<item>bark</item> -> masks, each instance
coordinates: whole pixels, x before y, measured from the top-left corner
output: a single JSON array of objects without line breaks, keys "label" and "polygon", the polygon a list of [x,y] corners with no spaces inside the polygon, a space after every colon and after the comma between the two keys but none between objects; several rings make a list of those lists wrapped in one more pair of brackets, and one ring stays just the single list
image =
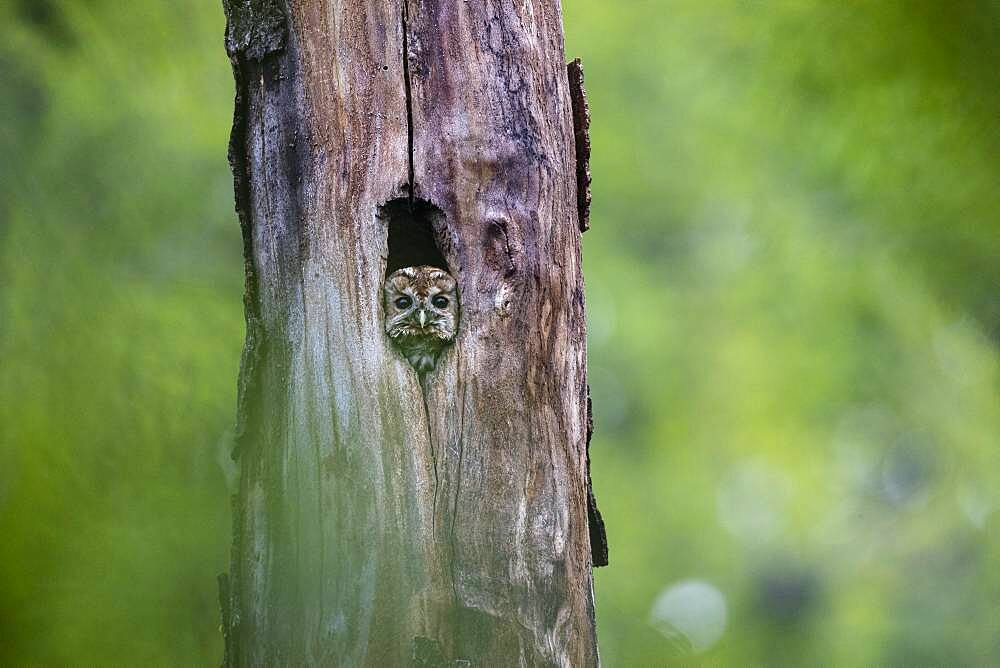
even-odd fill
[{"label": "bark", "polygon": [[[238,88],[230,154],[245,252],[247,336],[241,372],[237,440],[242,479],[234,503],[232,571],[220,581],[227,665],[596,665],[588,509],[586,351],[575,135],[558,0],[512,3],[483,0],[224,0],[228,22],[226,42]],[[428,209],[436,243],[459,285],[462,315],[458,338],[423,382],[383,335],[381,291],[388,255],[386,202],[402,199]]]}]

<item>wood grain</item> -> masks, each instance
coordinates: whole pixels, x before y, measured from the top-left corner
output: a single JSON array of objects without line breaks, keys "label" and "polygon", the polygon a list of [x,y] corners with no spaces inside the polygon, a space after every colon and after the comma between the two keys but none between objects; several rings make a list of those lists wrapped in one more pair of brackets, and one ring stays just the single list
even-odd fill
[{"label": "wood grain", "polygon": [[462,296],[463,324],[453,353],[444,359],[428,395],[434,445],[445,454],[439,460],[439,486],[446,502],[438,506],[436,531],[452,545],[451,564],[459,610],[471,628],[491,628],[491,640],[462,633],[452,651],[456,657],[485,650],[496,656],[518,657],[522,664],[588,665],[596,659],[589,605],[591,591],[586,501],[585,444],[586,435],[585,338],[573,127],[558,2],[545,1],[512,2],[409,0],[408,5],[415,194],[438,205],[449,221],[440,234],[449,264],[456,268]]},{"label": "wood grain", "polygon": [[[596,665],[587,520],[585,338],[572,116],[563,53],[560,10],[557,0],[512,3],[363,0],[224,0],[228,20],[227,45],[238,87],[230,156],[245,247],[247,338],[241,375],[237,445],[243,474],[234,506],[233,566],[223,589],[227,665],[398,665],[469,661],[471,665]],[[439,245],[460,285],[462,317],[458,339],[422,388],[416,375],[383,334],[380,292],[388,252],[381,204],[410,195],[429,200],[446,214],[435,223]]]}]

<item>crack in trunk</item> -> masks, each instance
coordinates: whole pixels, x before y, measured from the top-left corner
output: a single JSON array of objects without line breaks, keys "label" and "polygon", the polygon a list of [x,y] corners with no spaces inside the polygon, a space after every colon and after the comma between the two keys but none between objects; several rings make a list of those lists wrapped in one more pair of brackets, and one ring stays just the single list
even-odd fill
[{"label": "crack in trunk", "polygon": [[[408,0],[402,0],[400,16],[402,33],[402,56],[404,92],[407,124],[407,148],[408,170],[407,181],[409,210],[413,211],[415,197],[414,134],[413,105],[411,84]],[[434,477],[434,490],[432,504],[432,536],[437,537],[438,514],[437,507],[441,484],[439,475],[438,456],[435,446],[428,399],[428,374],[419,374],[419,382],[425,414],[428,441],[432,462]],[[451,552],[448,556],[448,570],[451,576],[455,608],[459,601],[455,568],[455,528],[458,500],[458,492],[456,488],[455,501],[449,529],[448,546]],[[458,484],[461,485],[462,453],[460,449],[458,468]]]},{"label": "crack in trunk", "polygon": [[[407,122],[408,192],[408,204],[412,213],[415,197],[414,121],[410,61],[409,18],[408,0],[402,0],[401,13],[404,91]],[[457,614],[461,601],[458,590],[455,557],[457,540],[456,523],[463,467],[464,445],[463,440],[460,436],[454,505],[451,510],[450,526],[448,526],[448,546],[447,565],[450,576],[453,596],[453,614]],[[438,455],[435,446],[428,399],[428,375],[420,374],[419,379],[427,427],[428,443],[431,453],[435,485],[432,503],[432,534],[436,540],[438,521],[438,501],[441,485],[439,474]],[[506,247],[513,268],[513,261],[510,257],[509,242]],[[464,404],[461,421],[464,426]]]},{"label": "crack in trunk", "polygon": [[434,476],[434,493],[432,503],[432,535],[436,536],[437,516],[437,502],[440,485],[438,470],[437,454],[434,446],[433,431],[431,423],[429,406],[427,399],[428,392],[427,389],[427,374],[419,374],[420,385],[425,415],[425,420],[427,427],[428,445],[430,449]]},{"label": "crack in trunk", "polygon": [[401,16],[402,34],[402,59],[407,126],[408,186],[408,199],[411,212],[412,210],[414,195],[414,139],[411,86],[410,81],[408,25],[409,21],[407,0],[402,0]]}]

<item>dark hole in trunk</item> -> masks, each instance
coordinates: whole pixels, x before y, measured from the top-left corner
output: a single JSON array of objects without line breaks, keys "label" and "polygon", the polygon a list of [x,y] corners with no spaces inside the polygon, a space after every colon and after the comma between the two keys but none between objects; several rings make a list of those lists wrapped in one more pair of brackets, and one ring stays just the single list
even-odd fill
[{"label": "dark hole in trunk", "polygon": [[430,202],[416,198],[411,201],[407,198],[399,198],[388,202],[380,208],[379,216],[388,226],[388,255],[386,269],[386,277],[402,267],[429,265],[450,272],[448,265],[436,241],[435,224],[440,225],[444,220],[444,213]]}]

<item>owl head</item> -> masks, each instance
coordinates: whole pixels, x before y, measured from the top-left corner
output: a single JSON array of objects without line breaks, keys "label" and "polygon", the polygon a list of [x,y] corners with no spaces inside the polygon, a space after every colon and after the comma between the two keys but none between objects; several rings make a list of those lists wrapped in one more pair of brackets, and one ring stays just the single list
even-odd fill
[{"label": "owl head", "polygon": [[385,332],[394,340],[401,344],[405,339],[417,338],[445,343],[453,339],[457,330],[459,312],[455,278],[445,271],[429,265],[401,268],[390,275],[384,283],[383,292],[385,315]]}]

